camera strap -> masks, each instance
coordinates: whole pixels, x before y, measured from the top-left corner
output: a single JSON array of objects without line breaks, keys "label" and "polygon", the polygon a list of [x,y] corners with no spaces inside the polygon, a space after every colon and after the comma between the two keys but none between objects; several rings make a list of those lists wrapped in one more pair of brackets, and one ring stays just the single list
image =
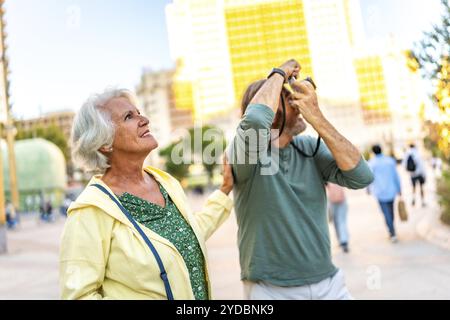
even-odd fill
[{"label": "camera strap", "polygon": [[[308,155],[292,142],[290,143],[294,148],[295,150],[305,157],[310,158],[314,158],[317,153],[319,149],[321,141],[321,139],[320,134],[317,139],[316,147],[315,150],[312,155]],[[283,98],[283,96],[281,96],[282,114],[282,124],[279,133],[278,139],[280,138],[285,128],[286,120],[286,107],[285,102]],[[312,79],[308,77],[304,80],[309,81],[316,89],[316,86],[312,80]],[[271,143],[270,141],[269,148],[270,148]]]}]

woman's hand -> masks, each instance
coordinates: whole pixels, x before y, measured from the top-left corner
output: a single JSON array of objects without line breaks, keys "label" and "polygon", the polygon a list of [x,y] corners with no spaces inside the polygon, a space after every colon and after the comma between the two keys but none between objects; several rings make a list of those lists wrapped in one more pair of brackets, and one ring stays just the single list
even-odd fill
[{"label": "woman's hand", "polygon": [[233,189],[234,181],[232,173],[232,168],[227,159],[226,154],[224,154],[223,159],[223,181],[220,190],[224,193],[228,195],[231,191]]}]

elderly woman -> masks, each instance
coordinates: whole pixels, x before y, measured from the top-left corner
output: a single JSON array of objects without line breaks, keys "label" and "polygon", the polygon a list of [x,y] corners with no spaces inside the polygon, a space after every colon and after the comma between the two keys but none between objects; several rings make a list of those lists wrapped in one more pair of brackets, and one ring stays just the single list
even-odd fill
[{"label": "elderly woman", "polygon": [[60,286],[63,299],[211,299],[211,289],[208,271],[205,242],[230,214],[232,202],[228,195],[233,186],[233,182],[230,167],[225,165],[223,185],[208,198],[203,210],[195,214],[191,213],[185,194],[178,181],[164,171],[151,167],[143,167],[144,160],[158,145],[149,128],[149,120],[139,112],[133,96],[127,90],[109,90],[102,94],[92,96],[82,107],[75,118],[72,131],[73,159],[87,171],[102,173],[93,177],[85,189],[68,210],[68,216],[63,234],[60,255]]}]

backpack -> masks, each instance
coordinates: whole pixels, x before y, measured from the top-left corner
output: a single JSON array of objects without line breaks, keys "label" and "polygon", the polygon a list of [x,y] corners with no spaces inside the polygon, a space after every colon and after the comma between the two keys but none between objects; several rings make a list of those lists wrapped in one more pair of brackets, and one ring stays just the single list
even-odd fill
[{"label": "backpack", "polygon": [[415,172],[416,170],[416,164],[414,160],[412,155],[409,155],[407,159],[406,166],[407,171],[411,172]]}]

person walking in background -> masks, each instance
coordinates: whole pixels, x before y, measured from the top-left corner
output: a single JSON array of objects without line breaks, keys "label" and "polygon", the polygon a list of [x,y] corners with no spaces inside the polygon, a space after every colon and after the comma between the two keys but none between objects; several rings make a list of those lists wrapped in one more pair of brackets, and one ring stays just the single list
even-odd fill
[{"label": "person walking in background", "polygon": [[385,156],[382,152],[382,148],[378,145],[374,145],[372,150],[375,155],[369,162],[369,166],[371,169],[375,178],[373,183],[370,185],[369,190],[377,199],[386,222],[390,236],[391,242],[395,243],[398,241],[396,235],[394,224],[394,203],[397,195],[401,196],[401,185],[399,176],[396,167],[396,161],[391,157]]},{"label": "person walking in background", "polygon": [[10,229],[15,229],[16,225],[17,225],[16,212],[14,207],[12,203],[8,201],[5,208],[7,227]]},{"label": "person walking in background", "polygon": [[52,222],[52,219],[53,207],[50,199],[48,199],[44,201],[42,209],[42,216],[41,214],[42,220],[43,220],[47,222]]},{"label": "person walking in background", "polygon": [[67,216],[67,211],[70,206],[72,202],[72,201],[68,195],[66,195],[62,204],[60,207],[60,214],[64,216]]},{"label": "person walking in background", "polygon": [[419,183],[420,187],[420,191],[422,207],[425,207],[426,205],[424,198],[425,198],[424,191],[424,185],[426,181],[426,172],[424,162],[421,157],[419,152],[413,143],[411,144],[405,155],[403,159],[403,163],[402,163],[406,170],[410,173],[411,177],[411,181],[413,190],[412,199],[412,206],[415,206],[416,201],[415,197],[416,193],[416,184]]},{"label": "person walking in background", "polygon": [[41,220],[44,220],[45,216],[45,198],[42,192],[41,192],[39,196],[39,212]]},{"label": "person walking in background", "polygon": [[329,212],[332,217],[338,241],[340,246],[345,253],[349,252],[348,242],[349,240],[349,235],[347,225],[347,218],[348,206],[345,195],[344,188],[336,184],[331,183],[327,183],[326,187],[327,191]]}]

